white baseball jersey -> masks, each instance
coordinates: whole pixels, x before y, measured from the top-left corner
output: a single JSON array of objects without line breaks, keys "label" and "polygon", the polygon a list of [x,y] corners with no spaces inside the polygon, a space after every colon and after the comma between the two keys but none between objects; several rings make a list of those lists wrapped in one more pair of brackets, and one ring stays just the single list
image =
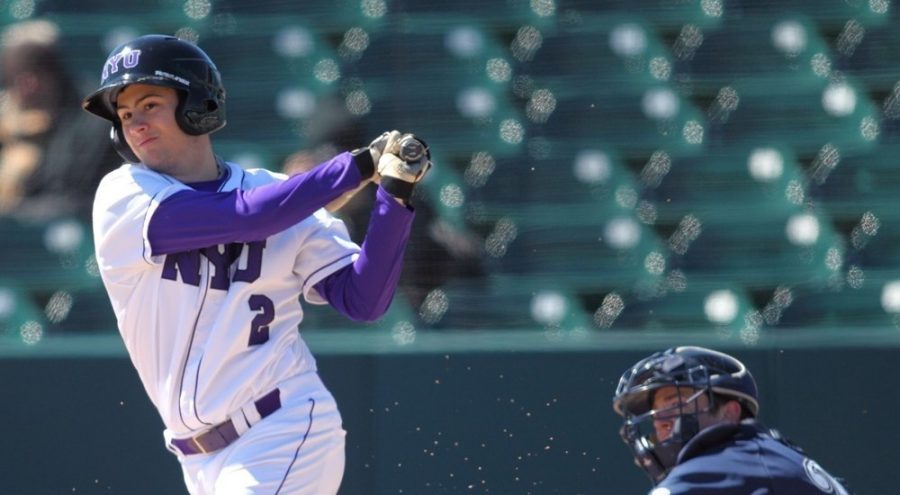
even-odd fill
[{"label": "white baseball jersey", "polygon": [[[189,186],[140,165],[125,165],[104,177],[95,197],[93,224],[97,261],[128,353],[153,404],[157,407],[170,436],[183,437],[224,421],[241,406],[273,389],[281,380],[316,369],[315,361],[296,329],[304,314],[297,294],[301,292],[309,303],[325,304],[313,285],[355,260],[360,248],[350,240],[345,225],[322,209],[284,231],[260,241],[219,245],[216,250],[199,250],[160,256],[152,256],[148,239],[148,225],[161,201]],[[251,189],[286,177],[266,170],[246,170],[229,162],[230,177],[218,190]]]}]

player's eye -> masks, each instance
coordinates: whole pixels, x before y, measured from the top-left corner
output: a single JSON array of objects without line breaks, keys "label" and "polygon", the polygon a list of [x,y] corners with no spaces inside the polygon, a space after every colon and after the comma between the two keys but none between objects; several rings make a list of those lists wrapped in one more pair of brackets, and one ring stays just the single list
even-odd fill
[{"label": "player's eye", "polygon": [[120,112],[119,114],[119,118],[121,121],[125,121],[130,119],[132,115],[131,112]]}]

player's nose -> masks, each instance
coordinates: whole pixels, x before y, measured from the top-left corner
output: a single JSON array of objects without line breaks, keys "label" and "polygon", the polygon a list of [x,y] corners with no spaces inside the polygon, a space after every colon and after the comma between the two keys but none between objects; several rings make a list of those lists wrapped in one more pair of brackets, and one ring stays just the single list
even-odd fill
[{"label": "player's nose", "polygon": [[658,419],[654,420],[653,424],[656,434],[657,440],[660,442],[667,440],[671,435],[673,424],[672,420],[664,420]]},{"label": "player's nose", "polygon": [[125,131],[131,133],[138,133],[142,132],[146,130],[148,126],[147,125],[146,120],[143,116],[135,114],[131,117],[127,123],[123,125]]}]

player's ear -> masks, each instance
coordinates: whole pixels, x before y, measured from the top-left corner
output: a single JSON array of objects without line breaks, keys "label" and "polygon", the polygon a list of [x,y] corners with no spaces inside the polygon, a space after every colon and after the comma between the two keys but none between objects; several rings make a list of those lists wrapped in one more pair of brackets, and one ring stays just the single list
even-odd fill
[{"label": "player's ear", "polygon": [[717,415],[721,418],[733,423],[737,423],[741,421],[742,413],[742,406],[737,400],[727,400],[721,403],[720,402],[720,407]]}]

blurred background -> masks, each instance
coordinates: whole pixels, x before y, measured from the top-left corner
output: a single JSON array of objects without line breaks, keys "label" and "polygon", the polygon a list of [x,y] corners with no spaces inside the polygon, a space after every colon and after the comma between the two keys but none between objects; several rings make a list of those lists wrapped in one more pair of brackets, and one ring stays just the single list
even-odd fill
[{"label": "blurred background", "polygon": [[[3,493],[182,493],[178,463],[164,450],[160,425],[124,353],[93,257],[89,209],[98,178],[120,161],[108,145],[106,124],[80,111],[79,99],[97,84],[102,63],[113,46],[145,33],[167,33],[197,42],[219,66],[227,90],[228,124],[213,140],[224,159],[293,174],[341,151],[364,145],[388,128],[414,132],[429,142],[436,167],[416,191],[417,216],[398,293],[388,314],[376,324],[354,325],[327,307],[309,307],[301,328],[343,410],[348,431],[348,468],[342,493],[643,493],[650,487],[617,436],[618,420],[609,407],[618,374],[647,353],[674,345],[699,343],[745,358],[763,388],[763,417],[860,493],[891,493],[886,468],[900,461],[888,444],[900,434],[890,414],[900,403],[889,390],[900,382],[893,368],[900,342],[900,168],[900,13],[890,0],[312,0],[155,0],[136,3],[107,0],[0,0],[0,334],[0,375],[10,398],[0,414],[9,447],[1,455]],[[361,243],[373,190],[338,212]]]}]

